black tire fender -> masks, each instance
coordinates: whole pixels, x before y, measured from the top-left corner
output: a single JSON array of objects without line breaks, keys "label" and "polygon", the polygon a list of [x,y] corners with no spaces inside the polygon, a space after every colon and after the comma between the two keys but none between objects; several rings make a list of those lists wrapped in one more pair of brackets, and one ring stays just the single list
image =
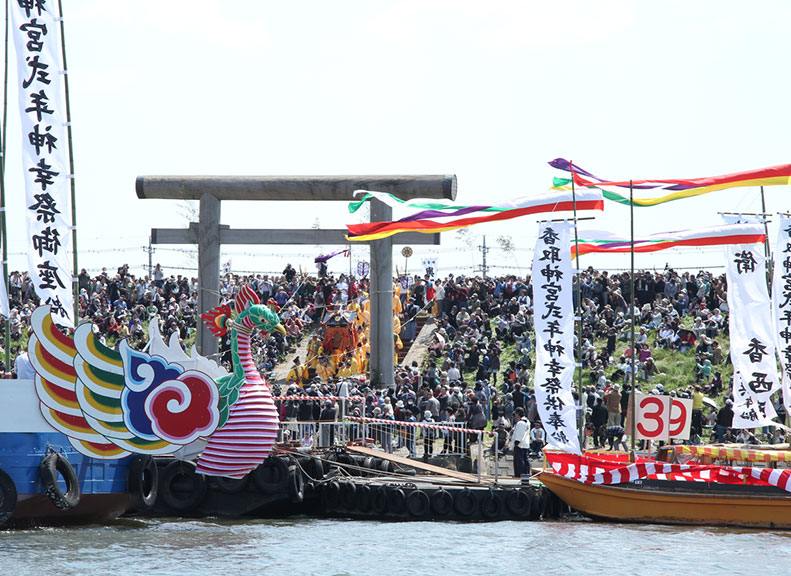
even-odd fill
[{"label": "black tire fender", "polygon": [[0,468],[0,527],[13,515],[18,499],[18,491],[12,478],[4,471]]},{"label": "black tire fender", "polygon": [[288,485],[289,491],[289,497],[292,503],[300,503],[304,501],[304,492],[305,488],[303,474],[300,468],[296,466],[291,466],[289,469],[289,481]]},{"label": "black tire fender", "polygon": [[356,506],[357,486],[352,482],[346,482],[341,485],[341,493],[340,498],[342,507],[349,511],[353,510]]},{"label": "black tire fender", "polygon": [[372,506],[375,513],[379,515],[385,515],[388,509],[388,497],[387,488],[384,486],[379,486],[375,489],[373,489]]},{"label": "black tire fender", "polygon": [[194,463],[177,460],[167,465],[160,480],[159,488],[163,501],[169,508],[179,511],[187,511],[195,508],[202,502],[207,492],[207,482],[204,476],[196,472]]},{"label": "black tire fender", "polygon": [[527,493],[519,489],[515,489],[508,492],[505,498],[505,504],[508,512],[515,516],[519,517],[528,516],[531,512],[531,498]]},{"label": "black tire fender", "polygon": [[252,472],[254,482],[257,488],[264,494],[273,494],[282,493],[286,491],[289,479],[289,473],[288,466],[284,459],[274,456],[270,456]]},{"label": "black tire fender", "polygon": [[341,491],[340,482],[334,481],[329,482],[324,485],[323,494],[324,501],[327,509],[333,509],[338,507],[340,503],[340,495]]},{"label": "black tire fender", "polygon": [[[78,479],[74,469],[65,457],[58,453],[52,452],[43,458],[39,468],[40,478],[46,494],[57,508],[61,510],[68,510],[77,506],[80,499],[81,493]],[[65,493],[58,484],[58,474],[62,475],[66,486]]]},{"label": "black tire fender", "polygon": [[242,478],[238,479],[221,476],[210,476],[211,484],[214,486],[220,491],[226,494],[236,494],[243,491],[248,486],[250,478],[249,473]]},{"label": "black tire fender", "polygon": [[128,489],[133,507],[139,511],[144,511],[152,509],[157,499],[158,491],[158,468],[153,458],[149,455],[144,455],[138,454],[133,457],[129,465],[128,478]]},{"label": "black tire fender", "polygon": [[423,490],[416,489],[409,493],[406,499],[406,508],[410,515],[416,518],[423,518],[428,515],[431,509],[431,502],[429,497]]},{"label": "black tire fender", "polygon": [[387,496],[387,507],[389,511],[394,514],[403,514],[406,510],[406,496],[403,489],[396,487],[388,489]]},{"label": "black tire fender", "polygon": [[356,508],[361,512],[367,513],[371,511],[373,503],[373,492],[371,488],[368,484],[363,484],[357,487],[357,495]]},{"label": "black tire fender", "polygon": [[468,488],[464,488],[457,492],[454,497],[454,510],[460,515],[465,517],[470,516],[474,513],[476,505],[476,498]]},{"label": "black tire fender", "polygon": [[454,503],[452,494],[443,488],[441,488],[433,493],[431,496],[431,506],[432,512],[438,516],[446,516],[452,513]]},{"label": "black tire fender", "polygon": [[490,489],[489,491],[483,493],[480,499],[480,511],[483,516],[488,519],[496,519],[502,517],[503,507],[503,503],[494,490]]}]

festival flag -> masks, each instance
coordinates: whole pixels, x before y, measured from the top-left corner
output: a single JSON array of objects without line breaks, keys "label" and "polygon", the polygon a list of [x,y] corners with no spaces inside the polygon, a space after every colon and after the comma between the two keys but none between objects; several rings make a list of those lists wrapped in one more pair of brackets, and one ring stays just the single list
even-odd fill
[{"label": "festival flag", "polygon": [[750,428],[771,425],[776,413],[770,397],[779,387],[775,353],[775,340],[769,296],[767,288],[765,260],[761,243],[730,244],[726,249],[727,302],[729,310],[730,357],[734,369],[733,384],[734,406],[733,428]]},{"label": "festival flag", "polygon": [[[761,243],[765,242],[765,231],[763,225],[752,223],[738,223],[669,232],[664,232],[634,238],[634,252],[654,252],[681,246],[705,246]],[[572,244],[571,251],[573,256],[591,253],[631,253],[631,243],[630,237],[603,230],[588,230],[579,232],[579,243],[577,247]]]},{"label": "festival flag", "polygon": [[73,309],[71,241],[71,224],[67,219],[71,214],[69,187],[71,177],[67,142],[63,84],[63,67],[61,63],[59,34],[60,22],[54,1],[38,0],[34,2],[11,2],[12,27],[17,57],[20,111],[23,142],[22,163],[26,192],[28,244],[28,272],[42,305],[50,305],[53,319],[60,325],[74,327]]},{"label": "festival flag", "polygon": [[545,223],[539,229],[532,270],[534,296],[536,348],[535,388],[538,411],[547,434],[547,440],[550,445],[564,451],[579,454],[580,450],[577,423],[577,411],[572,392],[575,364],[573,356],[574,344],[574,325],[572,301],[572,271],[569,246],[571,225],[567,222]]},{"label": "festival flag", "polygon": [[791,217],[781,214],[779,222],[779,229],[777,242],[774,253],[774,272],[772,296],[775,325],[776,344],[780,360],[782,378],[783,402],[787,412],[791,414]]},{"label": "festival flag", "polygon": [[[561,157],[549,162],[550,166],[570,173],[576,185],[585,188],[601,188],[604,198],[629,206],[630,201],[628,196],[618,192],[617,189],[631,189],[635,192],[649,191],[654,195],[633,197],[634,206],[644,207],[656,205],[671,201],[700,195],[729,188],[755,186],[791,185],[791,164],[777,166],[718,176],[688,179],[654,179],[615,181],[608,181],[600,178]],[[552,186],[562,189],[566,184],[556,184]],[[607,187],[616,189],[608,191]]]},{"label": "festival flag", "polygon": [[[385,238],[401,232],[412,231],[427,233],[444,232],[481,223],[507,220],[526,215],[553,212],[570,211],[574,209],[572,194],[568,192],[550,192],[542,195],[518,198],[504,203],[493,205],[459,206],[446,203],[435,203],[439,207],[430,208],[393,222],[376,222],[357,224],[347,224],[348,234],[347,239],[354,241],[365,241]],[[576,207],[577,211],[588,210],[603,210],[603,202],[601,192],[597,190],[584,190],[576,195]],[[367,193],[373,197],[390,196],[379,193]]]}]

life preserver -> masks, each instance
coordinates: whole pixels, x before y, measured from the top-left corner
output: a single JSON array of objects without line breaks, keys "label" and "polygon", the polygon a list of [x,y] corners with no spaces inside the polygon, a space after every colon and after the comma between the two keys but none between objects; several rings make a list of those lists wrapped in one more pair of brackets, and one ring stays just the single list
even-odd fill
[{"label": "life preserver", "polygon": [[519,489],[515,489],[508,492],[505,498],[505,505],[509,512],[515,516],[522,517],[531,513],[531,498],[527,493]]},{"label": "life preserver", "polygon": [[363,484],[357,487],[357,497],[356,506],[359,511],[366,513],[371,511],[373,500],[373,492],[370,486],[366,484]]},{"label": "life preserver", "polygon": [[409,493],[406,499],[406,508],[410,515],[416,518],[423,518],[428,514],[431,508],[431,504],[429,496],[421,490],[417,489]]},{"label": "life preserver", "polygon": [[450,492],[442,488],[433,493],[431,496],[431,508],[434,514],[441,516],[449,515],[453,509],[453,497]]},{"label": "life preserver", "polygon": [[494,519],[499,517],[502,515],[503,507],[503,503],[494,490],[490,489],[488,492],[484,492],[480,500],[480,509],[483,516],[488,519]]},{"label": "life preserver", "polygon": [[[43,458],[39,468],[40,478],[46,494],[57,508],[61,510],[68,510],[77,506],[79,502],[81,493],[77,476],[73,468],[66,458],[60,454],[53,452]],[[62,476],[66,486],[65,493],[58,484],[58,473]]]},{"label": "life preserver", "polygon": [[12,478],[4,471],[0,468],[0,495],[3,495],[0,499],[0,526],[4,524],[13,514],[18,500],[18,492]]},{"label": "life preserver", "polygon": [[240,479],[238,479],[220,476],[213,476],[209,477],[211,484],[214,486],[220,491],[227,494],[235,494],[244,490],[249,485],[249,474]]},{"label": "life preserver", "polygon": [[296,466],[291,466],[289,469],[289,496],[292,503],[300,503],[304,501],[304,480],[302,471]]},{"label": "life preserver", "polygon": [[386,486],[380,486],[373,490],[372,506],[375,513],[379,515],[383,515],[387,512],[388,506],[388,494]]},{"label": "life preserver", "polygon": [[130,462],[128,474],[128,490],[134,508],[139,511],[150,510],[154,505],[156,501],[158,492],[158,468],[153,458],[149,455],[135,455]]},{"label": "life preserver", "polygon": [[285,460],[278,457],[270,456],[252,472],[254,483],[261,492],[267,494],[275,494],[284,492],[287,487],[289,478],[288,473],[288,466]]},{"label": "life preserver", "polygon": [[387,495],[387,507],[390,512],[394,514],[403,514],[406,509],[406,496],[402,488],[393,487],[388,490]]},{"label": "life preserver", "polygon": [[207,492],[207,484],[204,476],[196,473],[194,463],[176,460],[167,465],[162,475],[159,486],[163,501],[169,508],[179,511],[186,511],[195,508],[204,498]]},{"label": "life preserver", "polygon": [[340,499],[343,508],[350,511],[354,509],[356,505],[356,494],[357,486],[352,482],[346,482],[341,485],[341,494]]},{"label": "life preserver", "polygon": [[322,491],[322,496],[326,510],[330,510],[338,507],[340,500],[340,492],[341,490],[339,482],[333,480],[333,481],[326,483]]},{"label": "life preserver", "polygon": [[454,499],[454,508],[457,513],[462,516],[471,516],[475,510],[476,502],[475,496],[472,493],[468,488],[464,488],[456,493]]}]

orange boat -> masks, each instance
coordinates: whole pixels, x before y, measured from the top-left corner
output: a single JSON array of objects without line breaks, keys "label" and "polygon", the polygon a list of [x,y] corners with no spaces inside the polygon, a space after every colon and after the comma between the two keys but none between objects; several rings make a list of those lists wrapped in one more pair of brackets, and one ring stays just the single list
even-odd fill
[{"label": "orange boat", "polygon": [[[743,484],[660,479],[663,475],[614,484],[592,484],[558,474],[546,468],[537,478],[551,491],[570,507],[594,519],[625,522],[728,526],[791,529],[791,493],[779,487],[761,483],[745,475]],[[791,462],[791,452],[751,450],[725,447],[701,446],[671,446],[659,454],[659,458],[666,458],[666,462],[699,458],[717,461],[737,459],[744,462]]]}]

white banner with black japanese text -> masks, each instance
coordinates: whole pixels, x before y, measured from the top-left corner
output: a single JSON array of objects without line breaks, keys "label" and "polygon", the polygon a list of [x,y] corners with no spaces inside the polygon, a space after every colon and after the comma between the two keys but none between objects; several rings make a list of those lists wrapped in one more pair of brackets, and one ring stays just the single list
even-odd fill
[{"label": "white banner with black japanese text", "polygon": [[535,388],[538,411],[546,432],[548,444],[563,451],[580,454],[580,447],[577,426],[575,402],[572,393],[575,362],[573,357],[574,337],[574,324],[572,302],[572,273],[570,243],[570,223],[545,223],[540,226],[532,270],[532,281],[534,296],[536,352]]},{"label": "white banner with black japanese text", "polygon": [[[775,341],[770,302],[767,286],[763,244],[738,244],[726,246],[727,301],[729,310],[730,355],[734,370],[733,392],[734,396],[733,428],[750,428],[772,424],[772,420],[777,415],[769,397],[779,386],[775,355]],[[756,224],[756,228],[763,229],[762,225]]]},{"label": "white banner with black japanese text", "polygon": [[53,318],[57,323],[66,326],[73,326],[72,260],[70,223],[67,219],[71,216],[69,159],[65,122],[66,118],[63,91],[63,73],[57,4],[52,0],[11,0],[9,6],[12,13],[12,30],[17,56],[19,98],[23,141],[22,160],[26,191],[28,250],[28,272],[41,303],[51,306]]},{"label": "white banner with black japanese text", "polygon": [[782,378],[783,402],[787,412],[791,414],[791,217],[780,215],[778,238],[774,253],[774,273],[772,293],[778,352],[782,371]]}]

